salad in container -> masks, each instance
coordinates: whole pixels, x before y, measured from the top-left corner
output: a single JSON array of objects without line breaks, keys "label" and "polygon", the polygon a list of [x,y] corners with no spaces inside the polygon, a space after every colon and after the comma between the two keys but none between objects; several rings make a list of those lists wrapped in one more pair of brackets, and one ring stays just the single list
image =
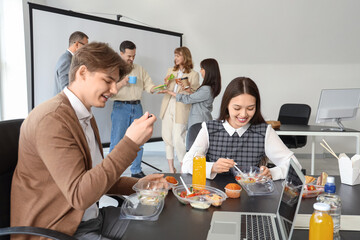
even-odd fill
[{"label": "salad in container", "polygon": [[181,203],[186,204],[190,204],[193,208],[200,209],[207,209],[212,205],[216,207],[221,206],[223,202],[227,198],[226,194],[222,191],[216,188],[210,186],[198,185],[186,184],[189,188],[190,194],[188,194],[184,186],[182,185],[177,186],[173,187],[172,191],[175,196]]},{"label": "salad in container", "polygon": [[254,166],[242,166],[238,167],[240,171],[236,171],[236,174],[235,179],[242,187],[247,193],[250,196],[268,195],[273,193],[275,189],[274,186],[272,179],[260,175],[260,170],[258,167]]},{"label": "salad in container", "polygon": [[133,187],[133,190],[136,191],[138,197],[141,203],[147,205],[157,205],[160,201],[164,199],[168,193],[168,191],[171,187],[171,185],[169,184],[165,184],[161,182],[151,181],[144,181],[136,183]]}]

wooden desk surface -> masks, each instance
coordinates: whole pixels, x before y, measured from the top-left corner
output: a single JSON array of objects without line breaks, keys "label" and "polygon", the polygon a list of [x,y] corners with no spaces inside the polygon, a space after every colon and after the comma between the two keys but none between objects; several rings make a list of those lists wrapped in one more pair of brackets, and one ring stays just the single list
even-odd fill
[{"label": "wooden desk surface", "polygon": [[[281,181],[275,181],[275,194],[266,196],[249,197],[244,190],[241,194],[241,197],[237,199],[228,199],[219,207],[211,207],[206,210],[193,209],[190,205],[184,205],[178,201],[170,190],[166,199],[164,208],[157,221],[132,221],[129,225],[122,239],[142,240],[155,239],[187,240],[188,239],[206,239],[210,225],[213,211],[241,211],[264,212],[276,213],[280,192],[282,188]],[[343,205],[342,213],[349,215],[360,215],[360,209],[358,206],[358,199],[360,199],[360,185],[352,187],[343,184],[339,184],[340,180],[339,177],[336,177],[337,187],[337,192],[341,197]],[[230,176],[217,176],[213,181],[207,180],[208,185],[224,190],[224,186],[228,183],[232,182],[236,182],[234,178]],[[310,199],[303,199],[300,208],[300,213],[313,213],[313,204],[316,199],[312,198]],[[308,235],[307,231],[301,230],[296,230],[292,239],[307,239]],[[341,232],[342,239],[351,239],[354,233],[350,232]],[[191,183],[193,177],[189,174],[183,174],[181,175],[186,183]],[[173,176],[180,182],[179,178],[180,174],[167,174]]]}]

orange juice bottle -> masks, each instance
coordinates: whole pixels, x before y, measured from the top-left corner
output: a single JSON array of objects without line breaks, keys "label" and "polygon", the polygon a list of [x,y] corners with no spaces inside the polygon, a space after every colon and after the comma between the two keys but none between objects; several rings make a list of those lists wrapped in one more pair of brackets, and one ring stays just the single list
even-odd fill
[{"label": "orange juice bottle", "polygon": [[[204,155],[195,154],[195,155],[193,158],[193,167],[192,184],[202,185],[205,186],[206,184],[206,159]],[[195,189],[197,189],[196,187]]]},{"label": "orange juice bottle", "polygon": [[310,219],[309,236],[309,240],[332,240],[333,238],[333,221],[330,215],[329,214],[330,209],[330,205],[329,205],[325,203],[316,203],[312,206],[314,207],[314,212],[312,215]]}]

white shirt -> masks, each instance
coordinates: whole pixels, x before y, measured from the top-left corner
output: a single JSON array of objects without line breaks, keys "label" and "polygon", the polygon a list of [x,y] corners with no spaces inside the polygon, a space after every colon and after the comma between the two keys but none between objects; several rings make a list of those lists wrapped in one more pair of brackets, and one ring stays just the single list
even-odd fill
[{"label": "white shirt", "polygon": [[[277,134],[272,128],[271,125],[268,125],[265,136],[265,154],[276,166],[276,167],[269,169],[271,173],[273,180],[282,179],[286,177],[287,171],[291,157],[297,165],[301,168],[300,164],[294,155],[294,153],[287,148]],[[182,171],[184,173],[192,173],[193,166],[192,165],[193,161],[193,157],[196,152],[201,153],[206,155],[209,147],[209,136],[207,126],[205,122],[203,122],[202,127],[198,134],[198,135],[189,151],[185,155],[183,160]],[[227,133],[231,136],[236,132],[238,133],[239,137],[241,137],[249,127],[250,123],[238,129],[234,129],[227,121],[224,121],[223,125]],[[208,179],[212,179],[216,177],[217,173],[211,173],[214,162],[206,162],[206,176]]]},{"label": "white shirt", "polygon": [[[87,110],[83,103],[78,99],[76,95],[71,92],[66,86],[64,90],[65,95],[67,96],[69,100],[71,105],[75,112],[82,128],[85,134],[89,147],[91,155],[92,161],[92,166],[94,167],[102,161],[102,156],[92,128],[90,122],[90,120],[93,116],[92,112]],[[95,202],[89,208],[85,210],[82,221],[86,221],[97,217],[99,213],[98,207]],[[92,134],[92,136],[87,136],[87,133]],[[89,127],[88,132],[85,128]]]},{"label": "white shirt", "polygon": [[68,49],[67,50],[70,54],[71,53],[72,56],[75,54]]}]

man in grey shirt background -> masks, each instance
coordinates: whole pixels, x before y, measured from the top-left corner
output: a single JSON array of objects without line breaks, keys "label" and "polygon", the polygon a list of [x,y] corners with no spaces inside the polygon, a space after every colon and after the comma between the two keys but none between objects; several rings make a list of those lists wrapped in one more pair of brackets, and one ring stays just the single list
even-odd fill
[{"label": "man in grey shirt background", "polygon": [[88,44],[88,36],[84,33],[79,31],[75,31],[77,32],[72,33],[69,38],[69,46],[65,53],[61,55],[56,65],[55,72],[55,86],[54,95],[58,94],[60,92],[69,84],[69,80],[68,76],[71,62],[73,54],[84,45]]}]

